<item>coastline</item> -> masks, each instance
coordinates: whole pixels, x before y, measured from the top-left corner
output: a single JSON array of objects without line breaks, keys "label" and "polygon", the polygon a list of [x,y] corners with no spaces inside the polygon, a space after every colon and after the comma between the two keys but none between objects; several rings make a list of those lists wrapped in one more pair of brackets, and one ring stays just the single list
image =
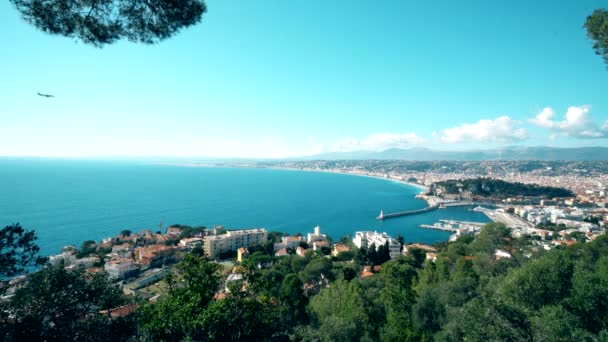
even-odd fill
[{"label": "coastline", "polygon": [[347,175],[366,177],[380,179],[395,182],[414,187],[419,189],[424,193],[428,192],[429,188],[421,184],[409,182],[399,179],[383,176],[379,176],[370,174],[337,170],[333,169],[327,170],[307,169],[283,167],[269,166],[238,165],[222,165],[212,164],[190,163],[177,164],[175,163],[153,163],[152,165],[172,166],[189,167],[227,168],[237,168],[260,169],[285,170],[290,171],[299,171],[306,172],[327,173]]}]

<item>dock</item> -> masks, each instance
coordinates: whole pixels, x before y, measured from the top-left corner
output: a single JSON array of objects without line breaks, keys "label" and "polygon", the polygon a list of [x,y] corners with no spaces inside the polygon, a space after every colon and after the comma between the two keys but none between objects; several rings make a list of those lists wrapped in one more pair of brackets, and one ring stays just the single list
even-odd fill
[{"label": "dock", "polygon": [[451,232],[455,232],[456,230],[449,226],[440,225],[436,224],[435,225],[421,224],[420,227],[422,228],[438,230]]}]

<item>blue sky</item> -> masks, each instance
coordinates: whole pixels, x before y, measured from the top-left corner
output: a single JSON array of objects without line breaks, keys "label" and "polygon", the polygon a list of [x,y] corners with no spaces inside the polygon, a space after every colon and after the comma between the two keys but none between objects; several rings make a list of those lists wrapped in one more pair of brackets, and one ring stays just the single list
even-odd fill
[{"label": "blue sky", "polygon": [[[374,150],[423,146],[446,150],[489,148],[514,145],[583,146],[608,146],[608,68],[593,52],[582,25],[594,8],[608,7],[606,1],[407,1],[283,0],[251,1],[211,0],[201,23],[153,47],[123,42],[100,49],[69,39],[42,33],[23,21],[8,1],[0,1],[0,156],[149,156],[286,157],[333,151]],[[36,90],[57,95],[51,99],[36,96]]]}]

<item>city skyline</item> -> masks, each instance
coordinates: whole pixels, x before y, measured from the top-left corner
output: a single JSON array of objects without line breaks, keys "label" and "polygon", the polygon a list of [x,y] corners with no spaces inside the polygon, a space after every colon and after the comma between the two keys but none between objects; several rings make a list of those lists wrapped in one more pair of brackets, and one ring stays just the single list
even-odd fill
[{"label": "city skyline", "polygon": [[[0,85],[1,100],[0,156],[94,157],[131,156],[276,158],[304,156],[327,152],[378,151],[393,148],[429,147],[440,150],[488,149],[509,146],[554,146],[558,147],[607,146],[608,139],[608,72],[600,57],[596,56],[582,26],[587,15],[606,4],[600,1],[560,4],[548,1],[495,4],[473,1],[462,4],[407,4],[392,0],[373,7],[355,6],[346,1],[293,3],[274,1],[258,4],[208,0],[209,9],[201,23],[158,45],[146,46],[123,42],[101,49],[40,32],[23,21],[9,2],[0,4],[0,40],[8,52],[0,57],[5,82]],[[52,98],[37,97],[37,92],[56,95]]]}]

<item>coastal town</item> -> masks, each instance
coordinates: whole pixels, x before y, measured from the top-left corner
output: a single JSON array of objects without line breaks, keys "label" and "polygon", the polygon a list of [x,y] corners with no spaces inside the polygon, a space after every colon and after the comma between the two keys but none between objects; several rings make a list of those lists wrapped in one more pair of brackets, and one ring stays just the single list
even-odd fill
[{"label": "coastal town", "polygon": [[[387,255],[386,260],[410,253],[414,248],[423,251],[426,259],[435,262],[438,252],[436,247],[418,243],[405,243],[407,236],[393,237],[384,232],[368,231],[355,231],[351,239],[342,236],[337,242],[322,232],[318,225],[305,235],[299,234],[292,236],[284,233],[270,232],[263,228],[228,230],[221,226],[210,228],[172,225],[161,231],[142,230],[137,232],[125,230],[116,236],[98,241],[84,241],[81,246],[65,246],[59,254],[48,256],[48,266],[85,270],[92,273],[104,272],[121,287],[124,293],[153,301],[165,294],[166,288],[156,285],[171,272],[173,265],[182,260],[185,254],[194,253],[222,265],[226,275],[225,280],[226,285],[218,289],[217,298],[223,298],[230,282],[244,279],[246,271],[241,266],[252,254],[258,268],[270,267],[277,258],[293,255],[304,258],[315,255],[336,260],[352,261],[360,251],[372,250],[379,255]],[[418,197],[429,203],[426,209],[400,213],[380,213],[379,220],[393,219],[405,215],[413,215],[430,210],[440,210],[445,207],[456,206],[483,213],[492,221],[503,225],[509,230],[510,238],[528,241],[516,249],[505,250],[495,249],[494,259],[509,258],[516,252],[529,257],[538,252],[592,241],[604,234],[608,223],[608,211],[603,205],[605,196],[602,190],[592,195],[587,190],[570,197],[521,196],[501,198],[494,196],[480,196],[461,187],[453,195],[439,182],[425,185]],[[450,241],[455,242],[468,237],[473,238],[482,231],[485,223],[448,220],[441,221],[420,226],[424,229],[436,229],[452,233]],[[351,173],[402,181],[413,182],[411,175],[406,175],[347,171]],[[381,267],[372,263],[361,265],[357,272],[361,278],[373,276]],[[320,290],[319,283],[302,284],[309,294]],[[16,288],[23,277],[12,279],[11,284]],[[5,297],[10,296],[13,291],[8,291]]]}]

